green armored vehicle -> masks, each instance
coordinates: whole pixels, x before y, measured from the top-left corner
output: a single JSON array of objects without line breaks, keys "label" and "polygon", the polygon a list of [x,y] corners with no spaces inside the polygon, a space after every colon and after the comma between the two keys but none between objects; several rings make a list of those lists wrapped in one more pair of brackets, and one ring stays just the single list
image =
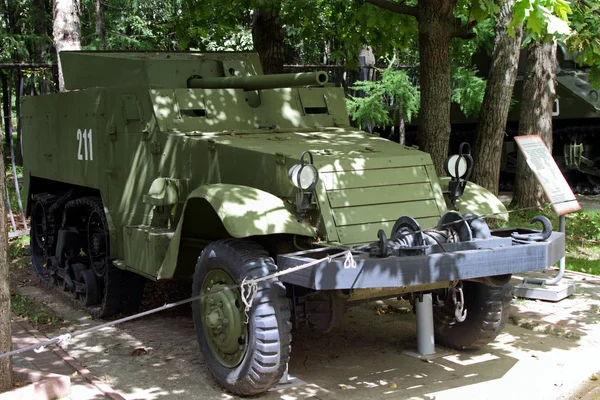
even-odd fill
[{"label": "green armored vehicle", "polygon": [[[234,393],[250,396],[275,386],[284,375],[290,355],[291,325],[308,323],[326,332],[337,324],[347,306],[370,299],[402,296],[415,302],[419,328],[435,321],[435,330],[422,328],[418,341],[434,340],[457,349],[476,348],[492,340],[505,325],[511,296],[509,279],[512,273],[547,268],[564,255],[564,234],[552,232],[547,219],[541,232],[527,229],[491,231],[479,215],[504,211],[496,197],[464,179],[473,163],[466,148],[448,162],[450,178],[437,178],[429,154],[360,132],[349,125],[342,89],[329,83],[323,72],[264,76],[256,53],[111,53],[61,52],[61,59],[67,92],[27,98],[23,106],[25,176],[33,265],[40,278],[68,291],[98,317],[136,310],[145,278],[153,280],[193,278],[193,295],[204,295],[191,304],[200,347],[211,372],[222,386]],[[252,281],[279,271],[286,274],[254,283]]]},{"label": "green armored vehicle", "polygon": [[[553,157],[575,191],[584,194],[600,194],[600,143],[598,139],[600,134],[600,96],[598,91],[589,83],[588,68],[578,66],[575,61],[576,54],[568,51],[564,44],[559,42],[557,52],[555,86],[556,94],[553,105],[552,118],[553,137],[552,152]],[[518,133],[518,125],[520,118],[520,109],[519,102],[525,78],[525,64],[527,57],[527,48],[521,51],[514,93],[515,103],[509,111],[507,129],[504,144],[501,170],[512,180],[512,174],[516,173],[517,147],[514,138]],[[452,113],[453,148],[457,148],[462,141],[474,143],[476,119],[468,119],[454,103]],[[482,52],[473,57],[476,64],[481,72],[486,76],[490,66],[491,59]]]}]

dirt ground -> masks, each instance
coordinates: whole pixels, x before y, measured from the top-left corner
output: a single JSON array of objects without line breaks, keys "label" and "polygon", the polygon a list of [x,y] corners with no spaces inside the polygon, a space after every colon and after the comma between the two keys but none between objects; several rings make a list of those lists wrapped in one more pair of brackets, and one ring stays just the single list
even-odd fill
[{"label": "dirt ground", "polygon": [[[558,304],[515,298],[509,323],[493,343],[476,352],[455,352],[438,347],[439,358],[427,362],[409,356],[404,353],[416,349],[416,329],[415,316],[407,303],[385,302],[392,308],[384,309],[380,303],[369,303],[349,310],[341,328],[329,334],[322,334],[307,328],[293,332],[290,373],[306,384],[265,394],[258,398],[291,400],[300,399],[479,399],[577,399],[598,384],[600,365],[600,277],[568,272],[565,279],[578,285],[576,294]],[[106,382],[127,399],[230,399],[235,398],[222,390],[213,379],[205,364],[197,344],[189,306],[184,306],[73,339],[64,349],[98,377]],[[26,260],[11,265],[11,290],[46,306],[60,318],[60,324],[37,326],[41,331],[50,337],[100,324],[66,298],[59,296],[39,283]],[[600,203],[600,196],[585,196],[581,205],[592,208]],[[160,305],[163,298],[150,299],[153,306]]]},{"label": "dirt ground", "polygon": [[[506,399],[508,387],[513,399],[574,399],[595,383],[595,374],[600,368],[600,279],[582,274],[569,274],[568,279],[577,282],[578,294],[557,304],[518,299],[514,301],[511,322],[493,343],[476,352],[454,352],[437,348],[441,356],[429,363],[403,354],[416,348],[415,318],[408,304],[394,301],[387,310],[375,302],[350,309],[341,328],[329,334],[320,334],[310,329],[304,329],[294,332],[290,374],[304,381],[304,385],[268,393],[259,397],[267,399],[361,399],[365,398],[422,399]],[[109,384],[127,399],[232,399],[216,383],[207,369],[198,348],[189,309],[185,305],[183,309],[167,311],[73,339],[65,350],[98,377]],[[58,298],[48,289],[37,284],[35,278],[27,279],[27,270],[21,270],[14,291],[49,306],[65,323],[62,328],[45,327],[48,337],[100,324],[64,298]]]}]

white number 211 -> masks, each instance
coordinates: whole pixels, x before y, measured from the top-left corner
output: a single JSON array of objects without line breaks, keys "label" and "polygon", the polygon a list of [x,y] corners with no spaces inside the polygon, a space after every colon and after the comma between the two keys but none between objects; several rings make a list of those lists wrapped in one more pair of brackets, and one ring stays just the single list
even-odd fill
[{"label": "white number 211", "polygon": [[[84,130],[78,129],[77,132],[78,149],[77,158],[79,160],[93,160],[92,134],[92,130]],[[82,154],[82,146],[83,145],[84,151]]]}]

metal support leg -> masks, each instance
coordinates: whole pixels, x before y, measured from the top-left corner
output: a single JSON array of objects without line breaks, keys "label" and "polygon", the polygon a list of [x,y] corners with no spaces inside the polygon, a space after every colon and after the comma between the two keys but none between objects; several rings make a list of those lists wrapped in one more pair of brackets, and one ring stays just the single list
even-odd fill
[{"label": "metal support leg", "polygon": [[417,343],[418,353],[421,355],[430,355],[435,353],[434,329],[433,316],[433,302],[431,293],[424,294],[415,301],[417,321]]},{"label": "metal support leg", "polygon": [[289,365],[287,364],[284,372],[279,382],[279,384],[285,384],[289,383]]},{"label": "metal support leg", "polygon": [[434,334],[433,305],[433,295],[430,293],[425,293],[416,298],[414,304],[416,315],[417,345],[417,351],[404,351],[403,353],[409,356],[421,359],[422,360],[430,360],[445,356],[451,353],[446,351],[436,352]]},{"label": "metal support leg", "polygon": [[[525,278],[523,281],[523,284],[535,284],[543,286],[548,285],[554,285],[559,282],[562,278],[564,274],[565,270],[565,257],[563,256],[559,262],[559,270],[557,275],[552,279]],[[565,229],[566,219],[564,214],[559,217],[559,231],[565,234]]]},{"label": "metal support leg", "polygon": [[268,390],[271,391],[275,391],[294,387],[299,386],[306,384],[307,383],[295,377],[289,375],[287,363],[285,370],[277,386],[274,387]]},{"label": "metal support leg", "polygon": [[[559,270],[557,274],[554,278],[550,279],[531,278],[525,277],[521,285],[516,285],[513,290],[513,294],[518,297],[544,300],[551,301],[559,301],[575,293],[577,287],[572,283],[558,283],[563,277],[565,270],[565,256],[559,260]],[[559,216],[559,230],[565,234],[565,215]]]}]

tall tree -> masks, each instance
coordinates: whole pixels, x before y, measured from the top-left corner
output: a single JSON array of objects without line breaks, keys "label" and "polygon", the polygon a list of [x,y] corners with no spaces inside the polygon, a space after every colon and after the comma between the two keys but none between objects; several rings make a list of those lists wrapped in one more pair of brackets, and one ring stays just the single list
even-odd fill
[{"label": "tall tree", "polygon": [[450,110],[452,90],[450,79],[450,46],[452,38],[469,38],[473,36],[471,32],[472,25],[463,26],[462,21],[454,15],[458,0],[419,0],[416,7],[407,6],[386,0],[364,0],[383,9],[415,17],[418,23],[420,66],[420,80],[421,102],[419,120],[419,141],[423,149],[430,154],[438,174],[442,174],[444,170],[444,162],[447,157],[451,130],[450,119]]},{"label": "tall tree", "polygon": [[[520,109],[519,135],[540,135],[551,152],[552,149],[552,111],[555,94],[556,54],[556,41],[549,41],[539,40],[530,43],[528,47],[523,90]],[[544,192],[527,165],[523,155],[519,152],[517,160],[517,172],[515,182],[513,203],[520,207],[541,207],[544,202]]]},{"label": "tall tree", "polygon": [[[519,135],[529,135],[536,134],[541,136],[551,152],[552,148],[552,110],[555,93],[556,55],[556,39],[571,34],[567,19],[572,10],[566,0],[518,0],[514,7],[514,17],[511,23],[513,27],[518,20],[526,21],[524,25],[526,37],[525,41],[529,43],[527,50],[523,89],[520,102]],[[542,189],[526,163],[520,151],[517,160],[517,168],[515,182],[513,204],[519,207],[541,207],[544,201],[544,197]]]},{"label": "tall tree", "polygon": [[106,47],[105,34],[105,15],[104,10],[105,6],[102,0],[95,0],[95,33],[100,43],[100,47],[103,51]]},{"label": "tall tree", "polygon": [[284,40],[285,36],[280,17],[281,5],[280,1],[260,1],[254,11],[252,27],[252,35],[254,46],[254,50],[258,52],[260,58],[264,73],[269,74],[282,73],[284,62]]},{"label": "tall tree", "polygon": [[56,52],[58,58],[59,76],[59,91],[65,90],[64,83],[64,79],[59,55],[61,51],[68,50],[81,50],[81,32],[79,11],[80,7],[79,0],[54,0],[53,9],[53,35]]},{"label": "tall tree", "polygon": [[476,161],[472,177],[473,181],[496,194],[498,193],[501,158],[508,114],[518,68],[522,35],[522,23],[518,24],[510,34],[508,28],[513,14],[512,10],[515,0],[501,0],[501,10],[496,23],[496,33],[490,69],[483,102],[481,108],[479,123],[476,129],[476,135],[473,156]]},{"label": "tall tree", "polygon": [[[0,353],[4,353],[11,350],[11,323],[10,300],[9,273],[9,266],[7,258],[7,227],[6,223],[0,223]],[[0,393],[4,391],[12,389],[12,365],[11,358],[0,359]],[[0,173],[0,193],[5,193],[5,177],[4,173]],[[0,171],[5,171],[4,166],[3,146],[0,146]],[[0,215],[6,216],[6,206],[4,201],[0,201]]]},{"label": "tall tree", "polygon": [[34,42],[34,51],[33,60],[37,62],[41,62],[45,61],[48,50],[47,30],[48,28],[46,21],[47,21],[47,15],[46,0],[32,0],[31,16],[35,34],[37,37]]}]

